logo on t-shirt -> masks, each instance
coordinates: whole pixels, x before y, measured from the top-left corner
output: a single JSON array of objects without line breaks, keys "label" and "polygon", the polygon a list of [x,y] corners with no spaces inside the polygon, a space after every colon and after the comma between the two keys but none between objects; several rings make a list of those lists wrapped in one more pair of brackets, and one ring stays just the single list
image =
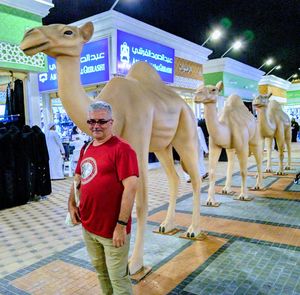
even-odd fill
[{"label": "logo on t-shirt", "polygon": [[96,176],[97,172],[97,165],[95,159],[91,157],[88,157],[83,160],[81,164],[81,180],[82,184],[85,184],[89,182]]}]

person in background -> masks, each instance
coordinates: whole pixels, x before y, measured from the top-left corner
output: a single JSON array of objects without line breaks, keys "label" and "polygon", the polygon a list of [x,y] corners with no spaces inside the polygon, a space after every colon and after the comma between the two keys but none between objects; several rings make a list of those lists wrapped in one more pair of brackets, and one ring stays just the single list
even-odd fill
[{"label": "person in background", "polygon": [[92,264],[96,270],[102,293],[100,294],[129,295],[133,293],[128,268],[128,255],[130,243],[131,215],[138,183],[138,167],[136,154],[129,144],[112,133],[113,122],[112,109],[108,103],[100,101],[91,104],[88,110],[88,127],[92,135],[93,140],[82,148],[75,174],[75,179],[80,181],[80,204],[78,209],[76,206],[73,185],[71,188],[68,206],[73,225],[82,223],[83,238]]},{"label": "person in background", "polygon": [[299,129],[299,125],[296,121],[295,118],[292,118],[291,121],[291,127],[292,137],[291,141],[293,142],[297,142],[297,136]]},{"label": "person in background", "polygon": [[[198,124],[197,129],[200,146],[199,147],[199,161],[198,163],[199,173],[202,179],[203,180],[207,178],[208,177],[208,173],[206,172],[206,168],[204,162],[204,153],[207,154],[208,154],[208,148],[206,142],[205,137],[203,133],[202,129],[200,126],[200,121],[198,121]],[[184,172],[184,176],[187,182],[189,183],[191,182],[190,178],[188,174]]]},{"label": "person in background", "polygon": [[55,123],[49,123],[48,125],[48,129],[46,133],[46,141],[49,155],[49,159],[50,175],[51,180],[55,180],[64,179],[63,166],[63,158],[65,154],[65,151],[63,145],[59,136],[57,132],[56,133],[56,128]]},{"label": "person in background", "polygon": [[78,135],[79,134],[78,129],[78,128],[75,124],[72,128],[72,130],[70,136],[70,140],[76,140],[76,135]]}]

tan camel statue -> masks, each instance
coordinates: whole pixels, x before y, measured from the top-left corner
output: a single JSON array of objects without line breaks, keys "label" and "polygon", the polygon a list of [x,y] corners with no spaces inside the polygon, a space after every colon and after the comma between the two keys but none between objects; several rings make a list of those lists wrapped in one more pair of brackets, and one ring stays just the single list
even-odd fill
[{"label": "tan camel statue", "polygon": [[[196,237],[200,232],[199,220],[200,214],[199,200],[201,183],[197,165],[198,161],[198,138],[194,114],[182,98],[162,82],[156,71],[149,64],[142,62],[133,65],[130,71],[126,77],[115,77],[105,86],[97,99],[106,101],[112,105],[115,122],[113,132],[131,143],[137,154],[140,173],[140,181],[136,198],[137,224],[137,229],[135,245],[130,262],[130,271],[132,275],[137,272],[143,267],[144,241],[144,235],[148,206],[147,174],[148,168],[148,151],[155,153],[167,174],[170,191],[170,201],[166,218],[159,227],[161,232],[168,232],[175,228],[175,217],[176,197],[178,192],[179,178],[174,167],[172,155],[172,145],[177,150],[191,178],[194,199],[192,221],[187,233],[187,237]],[[79,28],[60,24],[39,27],[26,32],[20,47],[28,55],[33,55],[39,52],[43,52],[48,55],[56,58],[58,77],[59,96],[68,114],[78,127],[85,132],[89,133],[86,123],[87,109],[91,101],[84,91],[80,81],[80,63],[79,59],[83,44],[89,40],[93,33],[93,24],[89,22]]]},{"label": "tan camel statue", "polygon": [[271,93],[266,95],[259,95],[255,97],[252,103],[256,109],[258,113],[258,121],[261,137],[266,139],[267,145],[267,163],[266,172],[272,172],[271,156],[272,150],[272,142],[274,137],[277,143],[279,155],[279,168],[277,172],[275,172],[279,175],[284,175],[283,169],[284,147],[286,143],[288,154],[288,162],[284,169],[289,170],[291,166],[291,123],[289,117],[282,109],[280,105],[277,101],[268,99],[273,95]]},{"label": "tan camel statue", "polygon": [[255,157],[258,169],[258,176],[254,189],[260,189],[262,185],[262,175],[261,171],[262,157],[262,146],[256,122],[254,117],[245,106],[239,96],[233,94],[227,98],[223,112],[218,116],[216,107],[217,97],[223,86],[223,82],[218,82],[216,86],[200,86],[197,90],[194,99],[195,103],[204,103],[204,115],[210,137],[209,138],[209,186],[207,204],[209,206],[216,206],[220,205],[215,200],[215,170],[222,148],[225,148],[228,158],[228,162],[226,182],[222,192],[228,195],[231,191],[232,173],[233,169],[234,153],[236,153],[239,161],[242,180],[241,187],[241,193],[237,199],[242,200],[251,200],[247,194],[247,184],[246,186],[248,156],[253,153]]}]

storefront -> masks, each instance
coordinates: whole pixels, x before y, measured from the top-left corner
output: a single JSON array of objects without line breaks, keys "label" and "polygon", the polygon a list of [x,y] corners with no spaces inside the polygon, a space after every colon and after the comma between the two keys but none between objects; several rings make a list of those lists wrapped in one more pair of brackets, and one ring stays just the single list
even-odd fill
[{"label": "storefront", "polygon": [[298,80],[298,83],[291,83],[291,84],[287,91],[287,103],[285,107],[284,106],[285,111],[289,114],[291,118],[294,117],[298,122],[299,124],[300,116],[300,84]]},{"label": "storefront", "polygon": [[270,76],[263,76],[261,80],[259,82],[259,93],[262,94],[267,94],[272,93],[271,99],[278,101],[280,104],[285,105],[287,104],[287,91],[290,87],[291,83],[281,78],[277,77],[273,75],[268,75]]},{"label": "storefront", "polygon": [[[49,6],[44,4],[32,4],[12,3],[12,1],[4,1],[7,5],[0,4],[0,99],[0,120],[4,123],[13,121],[22,126],[25,124],[32,125],[40,125],[39,93],[37,87],[37,73],[46,70],[46,60],[44,54],[38,54],[33,57],[27,57],[19,48],[19,44],[23,37],[25,31],[31,28],[41,25],[41,18],[48,13]],[[15,96],[11,97],[11,90],[13,90]],[[13,103],[10,102],[13,98]]]}]

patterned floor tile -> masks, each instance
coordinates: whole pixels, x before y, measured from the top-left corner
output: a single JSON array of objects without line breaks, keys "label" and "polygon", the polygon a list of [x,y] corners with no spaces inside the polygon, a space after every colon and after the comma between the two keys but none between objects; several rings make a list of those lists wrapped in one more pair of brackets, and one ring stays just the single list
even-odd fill
[{"label": "patterned floor tile", "polygon": [[[299,172],[299,167],[300,169],[299,165],[294,165],[288,170],[283,171],[288,174],[295,174]],[[279,169],[278,163],[277,165],[272,165],[272,170],[274,171],[278,171]],[[257,170],[257,168],[255,167],[251,167],[251,168],[247,170],[251,172],[256,172]],[[262,169],[262,171],[265,171],[266,167],[266,164],[263,164]]]},{"label": "patterned floor tile", "polygon": [[[254,197],[253,201],[248,202],[236,201],[231,197],[224,195],[217,195],[216,199],[221,202],[221,206],[217,208],[201,206],[201,214],[214,216],[227,217],[234,219],[252,221],[252,222],[269,223],[284,226],[292,226],[300,228],[300,202],[291,200]],[[176,209],[181,212],[190,212],[192,207],[192,197],[183,200],[177,203]],[[204,205],[207,198],[207,193],[201,193],[201,204]]]},{"label": "patterned floor tile", "polygon": [[[262,179],[262,186],[264,187],[268,187],[270,186],[280,178],[276,177],[269,176]],[[241,185],[241,176],[239,175],[233,175],[232,178],[232,186],[240,187]],[[247,179],[247,187],[250,188],[255,186],[256,182],[256,177],[254,176],[248,176]],[[224,178],[216,182],[216,185],[224,186],[226,181],[226,178]]]},{"label": "patterned floor tile", "polygon": [[60,261],[54,261],[37,269],[26,275],[11,282],[11,285],[30,294],[52,295],[57,294],[65,295],[78,294],[99,294],[99,288],[96,273],[90,271],[80,267]]},{"label": "patterned floor tile", "polygon": [[210,263],[206,267],[202,266],[191,275],[191,281],[185,286],[183,290],[192,294],[288,294],[293,294],[300,293],[300,251],[280,248],[268,245],[262,245],[254,243],[242,241],[235,241],[230,245],[219,251],[219,255]]}]

